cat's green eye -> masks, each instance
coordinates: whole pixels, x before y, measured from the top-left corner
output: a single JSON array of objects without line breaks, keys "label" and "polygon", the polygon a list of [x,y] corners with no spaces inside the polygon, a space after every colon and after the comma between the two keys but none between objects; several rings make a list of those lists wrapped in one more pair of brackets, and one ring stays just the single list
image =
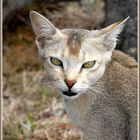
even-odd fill
[{"label": "cat's green eye", "polygon": [[51,63],[57,66],[62,66],[62,61],[54,57],[50,57],[50,61],[53,62]]},{"label": "cat's green eye", "polygon": [[91,68],[95,65],[96,61],[91,61],[84,63],[82,66],[82,68]]}]

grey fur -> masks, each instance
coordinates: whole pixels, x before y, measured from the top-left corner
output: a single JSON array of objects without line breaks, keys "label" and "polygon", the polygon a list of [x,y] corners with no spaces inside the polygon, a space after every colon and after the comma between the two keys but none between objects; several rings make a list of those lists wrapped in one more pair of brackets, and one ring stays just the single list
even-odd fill
[{"label": "grey fur", "polygon": [[[106,65],[108,65],[104,74],[92,87],[92,92],[95,97],[96,95],[96,98],[92,100],[91,105],[90,103],[90,108],[85,115],[80,114],[81,118],[80,123],[76,124],[85,134],[86,139],[89,140],[136,140],[137,138],[137,103],[137,65],[134,59],[131,58],[127,55],[119,51],[114,51],[112,56],[112,60]],[[80,104],[84,106],[86,101],[86,97],[83,102],[79,104],[77,99],[74,104],[74,102],[66,100],[65,99],[66,105],[68,107],[73,104],[73,107],[78,108]]]}]

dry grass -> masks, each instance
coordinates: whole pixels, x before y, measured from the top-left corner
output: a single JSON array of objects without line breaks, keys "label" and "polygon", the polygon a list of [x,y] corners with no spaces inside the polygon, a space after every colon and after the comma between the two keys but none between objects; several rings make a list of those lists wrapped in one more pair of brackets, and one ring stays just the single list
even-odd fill
[{"label": "dry grass", "polygon": [[[10,77],[10,82],[8,81],[8,84],[12,83],[13,81],[13,86],[5,86],[4,92],[4,121],[3,119],[4,127],[4,139],[7,140],[29,139],[36,140],[81,140],[81,133],[74,128],[71,124],[67,118],[65,111],[63,107],[62,102],[58,95],[55,93],[50,92],[47,88],[43,87],[40,87],[39,81],[41,76],[43,72],[41,71],[23,71],[23,72],[16,74],[15,75]],[[7,83],[5,83],[8,80],[5,77],[4,85],[6,85]]]}]

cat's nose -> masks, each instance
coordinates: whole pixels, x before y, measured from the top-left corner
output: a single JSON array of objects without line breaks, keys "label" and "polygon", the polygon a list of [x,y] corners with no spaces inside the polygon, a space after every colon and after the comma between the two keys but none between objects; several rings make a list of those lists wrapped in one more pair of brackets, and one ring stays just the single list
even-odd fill
[{"label": "cat's nose", "polygon": [[76,82],[75,80],[67,80],[66,78],[65,82],[69,89],[71,89]]}]

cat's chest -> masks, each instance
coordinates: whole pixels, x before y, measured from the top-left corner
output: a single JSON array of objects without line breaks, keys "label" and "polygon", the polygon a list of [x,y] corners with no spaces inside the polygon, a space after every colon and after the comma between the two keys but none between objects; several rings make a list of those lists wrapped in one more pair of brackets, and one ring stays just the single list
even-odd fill
[{"label": "cat's chest", "polygon": [[75,125],[79,127],[84,125],[84,123],[86,119],[86,117],[89,111],[90,111],[90,106],[91,108],[90,104],[92,104],[87,100],[83,102],[81,99],[80,103],[77,99],[77,101],[68,102],[64,102],[65,104],[66,111],[68,115],[68,116]]},{"label": "cat's chest", "polygon": [[73,123],[78,126],[81,126],[83,122],[85,115],[84,111],[81,112],[80,110],[82,109],[79,109],[79,107],[73,105],[67,106],[66,104],[66,111],[68,115],[68,116]]}]

